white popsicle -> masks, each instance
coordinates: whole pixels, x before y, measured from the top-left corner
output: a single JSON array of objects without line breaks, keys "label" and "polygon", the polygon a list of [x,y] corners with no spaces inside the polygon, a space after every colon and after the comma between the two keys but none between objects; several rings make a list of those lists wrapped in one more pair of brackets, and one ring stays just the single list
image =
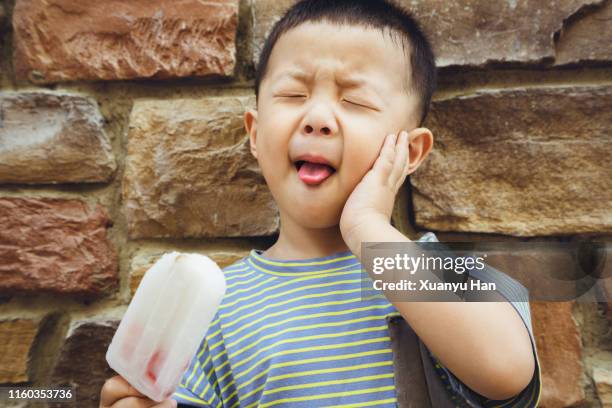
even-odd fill
[{"label": "white popsicle", "polygon": [[106,354],[106,359],[110,367],[124,378],[139,391],[151,399],[158,402],[167,399],[173,394],[205,335],[225,293],[226,287],[224,273],[215,262],[206,256],[199,254],[173,252],[165,254],[146,272],[111,342]]}]

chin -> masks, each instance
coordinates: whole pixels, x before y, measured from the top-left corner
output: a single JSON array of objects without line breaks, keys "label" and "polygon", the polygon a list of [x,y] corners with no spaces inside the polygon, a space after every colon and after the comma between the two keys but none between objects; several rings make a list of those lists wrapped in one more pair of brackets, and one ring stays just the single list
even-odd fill
[{"label": "chin", "polygon": [[333,227],[338,225],[340,218],[338,214],[329,212],[329,209],[321,210],[304,209],[297,214],[294,214],[294,218],[302,227],[320,229]]}]

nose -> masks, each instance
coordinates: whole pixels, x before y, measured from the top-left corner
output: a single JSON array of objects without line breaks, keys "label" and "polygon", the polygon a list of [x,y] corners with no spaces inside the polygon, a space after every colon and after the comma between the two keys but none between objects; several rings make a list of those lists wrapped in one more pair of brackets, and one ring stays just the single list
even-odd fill
[{"label": "nose", "polygon": [[305,135],[329,136],[337,133],[338,129],[338,125],[332,108],[329,104],[322,102],[313,103],[310,110],[305,114],[302,125],[302,130]]}]

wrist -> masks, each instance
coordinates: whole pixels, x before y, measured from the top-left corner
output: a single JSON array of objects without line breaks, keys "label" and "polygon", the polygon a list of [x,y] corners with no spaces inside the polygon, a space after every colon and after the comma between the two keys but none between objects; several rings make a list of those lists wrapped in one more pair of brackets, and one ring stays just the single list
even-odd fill
[{"label": "wrist", "polygon": [[344,241],[354,254],[360,254],[361,246],[361,242],[375,242],[378,240],[384,240],[385,232],[388,228],[393,228],[389,221],[383,215],[372,215],[365,218],[359,222],[354,224],[349,229],[341,229]]}]

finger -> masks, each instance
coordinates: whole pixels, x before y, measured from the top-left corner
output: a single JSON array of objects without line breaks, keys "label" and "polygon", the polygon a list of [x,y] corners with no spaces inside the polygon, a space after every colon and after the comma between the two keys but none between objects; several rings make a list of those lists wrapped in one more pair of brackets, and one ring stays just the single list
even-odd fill
[{"label": "finger", "polygon": [[172,399],[168,399],[151,408],[176,408],[178,404],[176,400]]},{"label": "finger", "polygon": [[376,172],[380,174],[381,182],[387,182],[390,173],[393,166],[395,155],[396,134],[391,134],[386,137],[378,157],[373,167]]},{"label": "finger", "polygon": [[157,407],[158,403],[148,398],[142,398],[132,396],[125,398],[121,399],[114,404],[113,404],[111,408],[148,408]]},{"label": "finger", "polygon": [[108,407],[113,405],[118,400],[130,396],[143,397],[145,396],[127,382],[124,378],[119,375],[117,375],[106,380],[101,390],[100,403],[101,407]]},{"label": "finger", "polygon": [[403,131],[400,133],[396,148],[396,153],[395,160],[392,171],[390,177],[390,182],[398,189],[405,177],[406,162],[408,161],[408,151],[409,147],[408,142],[408,136],[407,132]]}]

